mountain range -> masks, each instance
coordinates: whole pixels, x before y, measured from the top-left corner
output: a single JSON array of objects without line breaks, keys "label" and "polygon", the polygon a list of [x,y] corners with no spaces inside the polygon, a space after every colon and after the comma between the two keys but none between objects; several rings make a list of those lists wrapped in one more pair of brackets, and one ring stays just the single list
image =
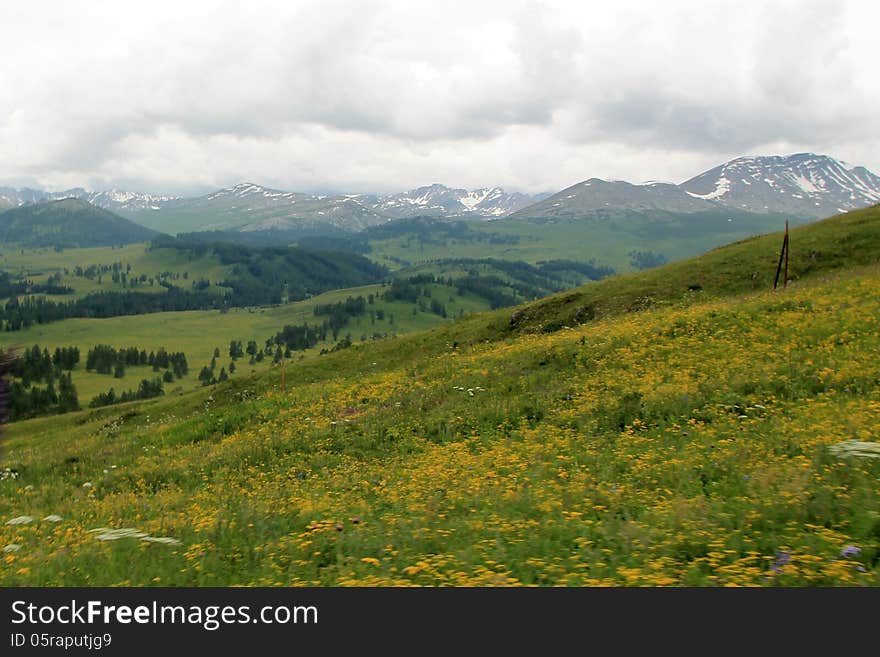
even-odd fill
[{"label": "mountain range", "polygon": [[803,219],[815,219],[880,203],[880,178],[863,167],[851,167],[828,156],[803,153],[789,156],[744,157],[735,159],[679,184],[653,182],[639,185],[621,181],[610,181],[594,178],[576,184],[538,203],[511,214],[509,218],[524,220],[573,219],[626,212],[661,211],[684,214],[728,209],[760,214],[782,213]]},{"label": "mountain range", "polygon": [[116,190],[89,192],[80,187],[56,193],[30,189],[0,188],[0,209],[66,198],[77,198],[112,211],[153,229],[171,233],[210,230],[235,230],[243,232],[269,230],[304,233],[355,232],[396,219],[420,216],[496,218],[505,216],[550,195],[530,195],[506,192],[499,187],[473,190],[455,189],[435,184],[392,195],[316,195],[278,190],[251,183],[243,183],[198,197],[188,198],[135,193]]},{"label": "mountain range", "polygon": [[116,212],[125,211],[137,212],[141,210],[158,209],[165,204],[181,197],[155,195],[124,191],[115,189],[99,191],[88,191],[82,188],[74,188],[58,192],[50,192],[28,188],[22,188],[0,187],[0,211],[10,208],[29,204],[73,198],[85,201],[102,208]]},{"label": "mountain range", "polygon": [[254,183],[244,183],[192,198],[144,194],[115,190],[92,192],[79,188],[54,193],[30,189],[0,188],[0,209],[72,197],[87,201],[152,229],[172,233],[212,230],[247,232],[273,230],[289,234],[329,234],[357,232],[398,219],[415,217],[501,219],[536,221],[611,216],[634,212],[659,211],[684,215],[728,209],[757,214],[788,214],[801,219],[813,219],[880,203],[880,177],[863,167],[854,167],[826,155],[803,153],[787,156],[739,157],[678,184],[658,182],[639,184],[590,178],[552,195],[511,193],[498,187],[469,190],[434,184],[392,195],[316,195],[270,189]]}]

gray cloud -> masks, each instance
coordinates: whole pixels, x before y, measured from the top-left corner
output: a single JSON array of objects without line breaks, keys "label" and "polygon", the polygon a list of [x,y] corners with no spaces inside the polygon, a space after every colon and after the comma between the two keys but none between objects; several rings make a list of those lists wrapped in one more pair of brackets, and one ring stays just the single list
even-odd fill
[{"label": "gray cloud", "polygon": [[243,4],[230,1],[130,3],[41,1],[11,7],[0,30],[7,55],[0,62],[0,153],[0,184],[122,186],[145,190],[185,192],[249,179],[286,188],[389,191],[434,181],[470,186],[494,184],[530,191],[557,189],[586,177],[683,179],[726,158],[749,152],[822,151],[879,170],[880,135],[873,35],[878,12],[870,2],[673,2],[655,6],[628,0],[614,4],[586,2],[300,2],[268,1]]}]

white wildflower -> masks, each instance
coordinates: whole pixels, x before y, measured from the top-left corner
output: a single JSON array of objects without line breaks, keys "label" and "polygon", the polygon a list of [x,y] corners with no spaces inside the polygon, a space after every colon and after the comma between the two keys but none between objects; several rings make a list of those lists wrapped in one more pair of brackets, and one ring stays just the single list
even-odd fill
[{"label": "white wildflower", "polygon": [[137,538],[144,541],[172,545],[179,545],[180,541],[171,537],[154,537],[146,533],[133,528],[127,528],[113,529],[104,527],[100,527],[88,531],[96,534],[95,539],[103,541],[109,541],[118,540],[124,538]]},{"label": "white wildflower", "polygon": [[93,483],[88,481],[82,484],[83,489],[84,488],[91,488],[93,487]]},{"label": "white wildflower", "polygon": [[19,473],[9,468],[4,468],[0,473],[0,481],[9,479],[11,480],[18,479]]},{"label": "white wildflower", "polygon": [[33,517],[25,515],[23,515],[11,519],[4,524],[9,525],[19,525],[28,524],[34,521]]},{"label": "white wildflower", "polygon": [[64,519],[60,516],[55,514],[50,514],[43,518],[44,521],[52,522],[55,523],[60,522]]},{"label": "white wildflower", "polygon": [[3,553],[11,553],[19,551],[21,549],[21,545],[13,543],[6,545],[3,549]]},{"label": "white wildflower", "polygon": [[108,528],[97,528],[89,531],[97,534],[96,538],[103,541],[116,540],[123,538],[141,538],[148,535],[144,532],[141,532],[133,528],[110,529]]},{"label": "white wildflower", "polygon": [[841,458],[851,456],[873,458],[880,458],[880,443],[874,442],[868,442],[853,440],[846,440],[828,447],[829,451]]},{"label": "white wildflower", "polygon": [[182,542],[178,540],[171,537],[162,537],[144,536],[140,539],[144,541],[150,542],[173,545],[180,545]]}]

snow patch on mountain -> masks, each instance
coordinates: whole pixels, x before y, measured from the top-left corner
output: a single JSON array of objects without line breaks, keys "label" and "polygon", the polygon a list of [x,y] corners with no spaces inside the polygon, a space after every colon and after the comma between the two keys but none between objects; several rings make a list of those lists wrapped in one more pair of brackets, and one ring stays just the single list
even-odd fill
[{"label": "snow patch on mountain", "polygon": [[373,206],[376,211],[384,213],[393,218],[411,217],[420,215],[441,217],[474,216],[486,218],[496,218],[506,216],[545,197],[547,195],[535,196],[507,192],[500,187],[484,188],[469,190],[449,187],[436,183],[431,185],[418,188],[404,192],[380,197]]},{"label": "snow patch on mountain", "polygon": [[706,194],[700,194],[692,192],[686,190],[686,193],[693,197],[708,200],[720,198],[730,191],[731,181],[727,178],[722,176],[716,183],[715,189],[713,191]]}]

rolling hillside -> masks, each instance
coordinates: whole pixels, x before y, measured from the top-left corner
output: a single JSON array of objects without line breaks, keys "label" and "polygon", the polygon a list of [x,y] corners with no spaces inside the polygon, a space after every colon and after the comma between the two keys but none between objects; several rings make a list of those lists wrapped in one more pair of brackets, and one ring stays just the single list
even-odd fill
[{"label": "rolling hillside", "polygon": [[0,497],[5,567],[0,573],[2,585],[468,585],[793,586],[880,585],[880,433],[880,332],[880,207],[797,228],[792,234],[793,283],[786,290],[768,291],[780,235],[752,239],[686,262],[615,278],[516,309],[477,315],[426,333],[359,346],[288,366],[283,386],[279,371],[182,396],[19,423],[6,436]]},{"label": "rolling hillside", "polygon": [[87,247],[121,245],[146,241],[155,236],[156,232],[82,200],[74,199],[65,199],[20,206],[0,213],[0,242],[31,247]]},{"label": "rolling hillside", "polygon": [[[781,232],[749,239],[713,250],[703,256],[649,271],[625,275],[550,297],[517,311],[509,326],[518,331],[551,331],[563,326],[571,326],[591,320],[674,303],[691,302],[703,298],[754,292],[772,288],[782,240]],[[880,264],[880,205],[828,219],[792,230],[790,276],[793,281],[846,268]]]},{"label": "rolling hillside", "polygon": [[513,218],[488,222],[441,221],[423,218],[398,221],[369,229],[349,241],[369,257],[391,268],[420,264],[448,258],[493,258],[537,263],[549,259],[564,259],[584,262],[593,261],[621,272],[639,268],[633,257],[633,252],[650,252],[667,262],[695,256],[719,245],[782,228],[787,216],[714,209],[706,212],[683,213],[657,210],[600,211],[591,216],[559,216],[519,220]]},{"label": "rolling hillside", "polygon": [[[298,345],[291,357],[312,357],[347,340],[359,342],[424,330],[473,312],[523,303],[609,273],[577,262],[555,261],[536,266],[505,261],[481,260],[450,261],[396,272],[391,283],[383,275],[381,284],[335,289],[347,280],[375,280],[378,273],[363,258],[338,255],[332,258],[337,270],[323,272],[331,275],[330,290],[301,301],[294,301],[300,285],[321,286],[320,269],[327,261],[313,259],[315,252],[287,252],[309,275],[289,266],[276,250],[258,250],[234,247],[231,253],[216,251],[211,243],[191,243],[164,237],[168,247],[137,245],[120,249],[84,249],[4,254],[0,265],[20,274],[14,279],[0,271],[0,322],[11,317],[2,295],[36,295],[62,303],[78,300],[93,311],[49,322],[45,312],[30,325],[0,332],[0,349],[11,345],[29,349],[78,349],[82,357],[70,371],[80,404],[85,407],[101,392],[137,389],[140,381],[161,376],[145,363],[128,363],[115,374],[111,367],[104,373],[86,370],[86,354],[98,345],[138,349],[149,353],[163,348],[184,353],[190,365],[189,372],[166,383],[165,394],[175,394],[201,386],[200,367],[211,363],[215,348],[220,352],[213,375],[217,376],[225,367],[227,377],[234,378],[265,370],[273,363],[275,348],[268,349],[256,364],[248,356],[232,370],[229,354],[230,340],[263,345],[286,325],[307,326],[318,329],[335,314],[334,325],[311,346]],[[159,312],[164,306],[132,307],[132,314],[108,316],[94,305],[95,295],[166,294],[168,290],[208,291],[193,309]],[[275,295],[285,295],[288,302],[259,307],[214,307],[223,294],[232,305],[238,297],[253,302],[261,296],[271,301]],[[341,317],[339,312],[315,313],[319,306],[337,307],[349,298],[370,300]],[[38,414],[54,414],[55,408],[35,409],[18,401],[10,406],[16,420]],[[50,279],[73,291],[66,295],[41,293]],[[291,283],[273,288],[273,280],[283,276]],[[45,380],[31,382],[42,390]],[[252,276],[257,265],[261,280]]]}]

